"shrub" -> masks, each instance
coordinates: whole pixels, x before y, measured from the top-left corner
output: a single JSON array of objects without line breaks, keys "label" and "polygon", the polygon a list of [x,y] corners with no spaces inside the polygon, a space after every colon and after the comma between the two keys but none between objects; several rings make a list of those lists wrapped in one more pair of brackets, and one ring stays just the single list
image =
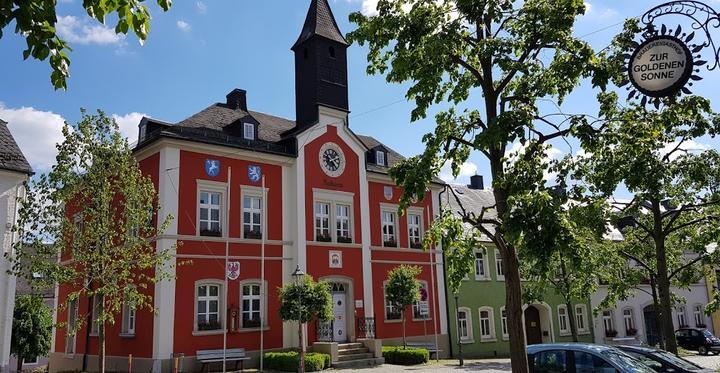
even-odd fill
[{"label": "shrub", "polygon": [[[297,371],[298,359],[298,352],[294,351],[290,351],[288,352],[269,352],[264,354],[264,364],[267,369],[282,371],[293,372]],[[321,353],[310,352],[305,354],[305,371],[319,371],[328,368],[331,362],[330,355]]]},{"label": "shrub", "polygon": [[382,346],[382,355],[385,359],[385,362],[389,364],[404,365],[416,365],[425,363],[429,361],[429,352],[427,349],[419,348],[403,348],[400,346]]}]

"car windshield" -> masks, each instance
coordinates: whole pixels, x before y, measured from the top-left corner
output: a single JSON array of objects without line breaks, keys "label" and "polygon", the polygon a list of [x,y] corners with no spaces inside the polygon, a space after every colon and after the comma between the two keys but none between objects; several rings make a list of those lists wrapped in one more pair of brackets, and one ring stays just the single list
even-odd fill
[{"label": "car windshield", "polygon": [[686,370],[699,370],[703,368],[689,361],[679,357],[671,353],[664,351],[657,351],[652,354],[663,360],[667,361],[676,366]]},{"label": "car windshield", "polygon": [[653,369],[642,363],[641,361],[615,349],[607,349],[609,350],[602,351],[602,355],[615,364],[615,365],[621,367],[622,372],[645,373],[656,373]]},{"label": "car windshield", "polygon": [[710,331],[706,329],[707,330],[703,330],[702,332],[705,337],[714,337],[714,335]]}]

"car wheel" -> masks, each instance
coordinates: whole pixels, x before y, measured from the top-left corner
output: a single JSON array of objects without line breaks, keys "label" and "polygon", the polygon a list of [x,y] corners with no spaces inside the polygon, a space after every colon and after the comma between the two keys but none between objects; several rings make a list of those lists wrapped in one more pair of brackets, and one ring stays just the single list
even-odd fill
[{"label": "car wheel", "polygon": [[708,351],[707,347],[703,346],[700,346],[698,349],[699,354],[702,355],[708,355]]},{"label": "car wheel", "polygon": [[712,351],[713,355],[717,355],[720,354],[720,351]]}]

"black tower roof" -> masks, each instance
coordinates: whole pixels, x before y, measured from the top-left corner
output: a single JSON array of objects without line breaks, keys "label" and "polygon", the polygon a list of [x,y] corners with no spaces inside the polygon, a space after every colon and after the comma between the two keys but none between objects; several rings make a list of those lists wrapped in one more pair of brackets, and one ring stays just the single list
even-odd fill
[{"label": "black tower roof", "polygon": [[313,36],[317,35],[336,42],[346,45],[348,44],[339,29],[327,0],[312,0],[311,4],[309,8],[303,28],[299,37],[291,49],[295,50],[296,47],[308,40]]},{"label": "black tower roof", "polygon": [[6,122],[0,119],[0,169],[14,171],[32,175],[33,173],[32,169],[10,132]]}]

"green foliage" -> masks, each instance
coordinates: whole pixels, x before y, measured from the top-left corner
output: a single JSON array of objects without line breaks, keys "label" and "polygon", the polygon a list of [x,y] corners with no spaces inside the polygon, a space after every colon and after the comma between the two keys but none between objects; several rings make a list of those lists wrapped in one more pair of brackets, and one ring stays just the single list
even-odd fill
[{"label": "green foliage", "polygon": [[[70,60],[67,54],[71,49],[68,43],[57,34],[57,15],[56,11],[57,1],[53,0],[38,0],[30,1],[8,0],[0,0],[0,38],[2,38],[4,29],[13,22],[15,23],[15,33],[19,34],[26,39],[27,47],[23,52],[23,58],[26,59],[31,56],[38,60],[45,60],[49,57],[52,70],[51,81],[55,89],[67,89],[67,79],[70,74],[69,70]],[[137,37],[141,43],[145,41],[150,30],[150,15],[147,8],[142,0],[107,1],[101,0],[85,0],[81,3],[88,15],[102,24],[106,24],[106,17],[110,16],[117,19],[114,31],[119,34],[127,34],[130,29]],[[171,0],[157,0],[157,4],[163,11],[167,11],[171,6]]]},{"label": "green foliage", "polygon": [[284,285],[279,289],[280,307],[279,312],[280,316],[283,321],[299,321],[303,323],[309,322],[316,318],[322,321],[327,321],[333,318],[333,304],[329,289],[329,284],[326,282],[315,282],[311,276],[306,275],[297,283],[288,283]]},{"label": "green foliage", "polygon": [[387,301],[399,309],[404,313],[406,307],[416,302],[420,299],[420,283],[417,278],[423,270],[420,267],[403,264],[388,272],[387,282],[385,286],[385,294]]},{"label": "green foliage", "polygon": [[[268,352],[264,354],[264,366],[268,369],[280,371],[293,372],[297,371],[298,365],[298,352],[294,351],[290,351],[288,352]],[[330,355],[322,353],[307,353],[305,356],[304,365],[305,371],[320,371],[329,368],[331,363],[331,359]]]},{"label": "green foliage", "polygon": [[444,255],[446,266],[446,280],[448,288],[451,294],[458,294],[464,278],[473,271],[474,255],[474,250],[481,246],[480,233],[471,225],[463,225],[462,220],[448,211],[443,211],[440,217],[434,220],[425,235],[423,246],[424,250],[429,250],[431,246],[443,243],[445,248]]},{"label": "green foliage", "polygon": [[385,362],[389,364],[402,365],[415,365],[427,363],[429,360],[430,355],[428,349],[418,348],[403,348],[399,346],[382,346],[382,355],[385,359]]},{"label": "green foliage", "polygon": [[50,350],[52,338],[53,320],[50,308],[45,305],[42,298],[38,296],[22,295],[15,298],[15,307],[13,316],[12,333],[10,351],[18,360],[27,359],[31,359],[40,356],[47,356]]},{"label": "green foliage", "polygon": [[[153,242],[155,236],[162,233],[173,217],[159,217],[155,189],[150,177],[143,175],[126,140],[122,138],[116,123],[99,110],[97,115],[90,115],[82,111],[82,120],[74,126],[66,124],[63,129],[64,141],[58,145],[57,162],[48,174],[43,174],[28,187],[27,198],[20,204],[18,221],[15,228],[21,236],[15,246],[15,257],[5,256],[12,261],[12,273],[26,279],[33,287],[69,286],[66,302],[73,299],[97,297],[101,299],[96,318],[102,338],[105,324],[113,324],[126,302],[153,311],[153,302],[148,290],[157,282],[169,278],[170,250],[158,250]],[[80,314],[77,329],[86,317]],[[43,273],[39,280],[33,273]]]}]

